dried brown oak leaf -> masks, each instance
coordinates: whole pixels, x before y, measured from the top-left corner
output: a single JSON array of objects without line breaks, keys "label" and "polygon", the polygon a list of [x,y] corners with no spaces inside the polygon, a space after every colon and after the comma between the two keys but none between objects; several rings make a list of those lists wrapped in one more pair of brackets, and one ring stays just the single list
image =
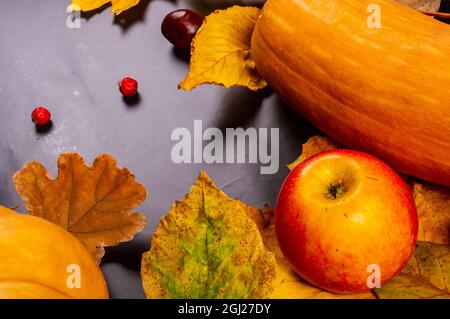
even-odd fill
[{"label": "dried brown oak leaf", "polygon": [[27,164],[13,176],[16,189],[23,201],[29,214],[43,218],[58,225],[71,233],[83,243],[99,263],[104,254],[104,247],[113,246],[132,239],[136,233],[144,229],[146,222],[145,216],[131,211],[145,201],[147,193],[144,186],[136,182],[133,174],[127,168],[118,168],[115,159],[108,155],[101,155],[95,159],[92,167],[88,167],[82,157],[76,153],[66,153],[61,155],[58,160],[58,177],[53,180],[43,165],[38,162],[31,162]]}]

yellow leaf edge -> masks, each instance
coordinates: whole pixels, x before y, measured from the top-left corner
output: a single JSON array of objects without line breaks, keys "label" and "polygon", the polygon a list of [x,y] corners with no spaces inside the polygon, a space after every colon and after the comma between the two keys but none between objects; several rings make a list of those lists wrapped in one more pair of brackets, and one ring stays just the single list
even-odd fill
[{"label": "yellow leaf edge", "polygon": [[127,10],[139,4],[140,0],[72,0],[71,5],[71,9],[77,11],[87,12],[92,11],[98,9],[107,4],[110,3],[112,4],[110,12],[113,14],[118,15]]}]

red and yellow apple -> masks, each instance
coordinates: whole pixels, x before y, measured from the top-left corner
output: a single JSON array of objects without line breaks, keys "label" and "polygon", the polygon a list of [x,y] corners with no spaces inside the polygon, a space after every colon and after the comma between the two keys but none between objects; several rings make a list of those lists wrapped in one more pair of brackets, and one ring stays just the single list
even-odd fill
[{"label": "red and yellow apple", "polygon": [[275,226],[277,238],[282,251],[294,269],[302,278],[323,289],[339,293],[349,293],[369,290],[367,279],[371,276],[370,265],[379,266],[381,285],[400,272],[415,249],[418,230],[418,221],[417,212],[411,191],[398,174],[382,161],[368,154],[350,150],[333,150],[315,155],[303,162],[290,173],[283,185],[278,197],[275,216]]}]

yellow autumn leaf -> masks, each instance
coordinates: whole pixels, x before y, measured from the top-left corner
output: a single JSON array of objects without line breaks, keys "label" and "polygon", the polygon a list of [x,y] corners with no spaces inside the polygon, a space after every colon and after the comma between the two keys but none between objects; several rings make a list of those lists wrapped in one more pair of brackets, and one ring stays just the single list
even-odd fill
[{"label": "yellow autumn leaf", "polygon": [[97,9],[101,7],[106,4],[111,2],[112,6],[111,12],[117,15],[124,11],[125,11],[138,4],[140,0],[72,0],[72,4],[78,7],[82,11],[89,11]]},{"label": "yellow autumn leaf", "polygon": [[189,72],[185,79],[179,84],[179,88],[184,90],[189,91],[202,84],[212,84],[221,85],[226,87],[241,86],[254,90],[261,89],[267,85],[256,70],[255,62],[251,58],[251,38],[256,21],[260,13],[260,9],[253,7],[243,7],[235,6],[224,10],[220,10],[216,11],[207,17],[192,42],[190,68]]},{"label": "yellow autumn leaf", "polygon": [[135,177],[125,168],[118,168],[115,159],[108,155],[102,155],[96,158],[92,167],[88,167],[82,157],[76,153],[65,153],[58,158],[58,177],[53,180],[43,165],[38,162],[32,162],[27,164],[12,177],[17,191],[22,199],[29,214],[40,217],[60,226],[74,235],[85,245],[98,262],[104,254],[104,246],[113,246],[132,239],[136,233],[142,230],[146,224],[145,216],[131,211],[137,206],[144,202],[147,194],[145,187],[135,181]]},{"label": "yellow autumn leaf", "polygon": [[141,273],[144,290],[148,298],[266,298],[272,292],[275,273],[275,260],[273,255],[264,245],[256,224],[247,216],[246,211],[254,212],[250,207],[230,198],[215,186],[206,174],[201,172],[188,194],[181,200],[175,202],[168,213],[161,220],[152,238],[151,249],[143,255]]}]

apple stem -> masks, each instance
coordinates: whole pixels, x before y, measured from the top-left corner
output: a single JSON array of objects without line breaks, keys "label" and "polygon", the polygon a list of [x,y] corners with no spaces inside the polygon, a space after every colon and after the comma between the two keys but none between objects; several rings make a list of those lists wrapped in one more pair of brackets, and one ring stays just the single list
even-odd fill
[{"label": "apple stem", "polygon": [[337,183],[331,183],[328,189],[327,190],[326,195],[328,198],[335,199],[344,193],[345,193],[346,190],[344,186],[341,182]]}]

